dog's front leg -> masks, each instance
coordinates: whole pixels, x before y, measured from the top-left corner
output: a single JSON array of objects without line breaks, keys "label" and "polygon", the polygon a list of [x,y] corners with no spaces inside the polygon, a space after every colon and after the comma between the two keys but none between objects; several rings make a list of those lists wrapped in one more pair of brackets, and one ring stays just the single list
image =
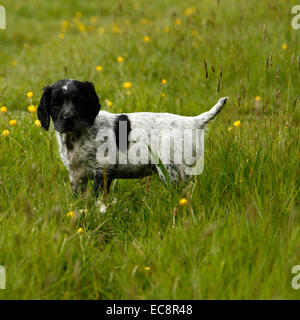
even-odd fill
[{"label": "dog's front leg", "polygon": [[83,176],[79,178],[76,178],[76,176],[70,176],[70,180],[71,184],[72,192],[75,197],[79,196],[78,195],[83,193],[86,192],[88,184],[88,178],[87,176]]},{"label": "dog's front leg", "polygon": [[112,181],[113,180],[107,177],[104,177],[102,173],[96,172],[94,175],[94,192],[95,196],[98,196],[100,191],[106,192],[106,195],[109,191]]}]

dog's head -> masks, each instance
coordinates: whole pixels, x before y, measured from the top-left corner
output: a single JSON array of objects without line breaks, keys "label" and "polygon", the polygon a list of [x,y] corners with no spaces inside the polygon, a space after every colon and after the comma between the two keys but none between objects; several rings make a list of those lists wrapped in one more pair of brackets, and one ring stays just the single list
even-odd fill
[{"label": "dog's head", "polygon": [[53,120],[55,130],[61,133],[72,132],[81,132],[92,126],[97,115],[100,109],[100,104],[93,83],[86,81],[87,82],[82,82],[75,80],[65,79],[59,81],[52,85],[49,85],[44,88],[43,94],[39,105],[37,114],[42,126],[45,130],[49,130],[50,118]]}]

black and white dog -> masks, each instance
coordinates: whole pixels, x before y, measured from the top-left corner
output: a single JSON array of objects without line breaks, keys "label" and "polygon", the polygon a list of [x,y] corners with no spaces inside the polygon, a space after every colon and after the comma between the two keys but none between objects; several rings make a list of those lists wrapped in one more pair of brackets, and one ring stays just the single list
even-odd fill
[{"label": "black and white dog", "polygon": [[[227,98],[221,98],[211,110],[194,117],[189,117],[166,113],[156,113],[144,112],[124,114],[115,114],[100,110],[100,103],[93,84],[89,82],[82,82],[70,79],[65,79],[45,87],[38,108],[38,117],[44,129],[48,131],[50,124],[50,118],[52,118],[57,135],[58,144],[61,158],[68,170],[72,188],[75,194],[85,189],[89,180],[93,180],[95,193],[106,186],[107,192],[113,179],[141,178],[150,175],[155,172],[165,181],[167,174],[171,181],[177,182],[187,179],[188,169],[194,168],[195,162],[181,158],[184,150],[193,153],[192,159],[197,163],[197,145],[201,144],[198,139],[206,124],[216,117],[225,105]],[[172,143],[163,144],[160,138],[173,137]],[[166,148],[168,156],[164,158]],[[201,171],[196,171],[197,175]]]}]

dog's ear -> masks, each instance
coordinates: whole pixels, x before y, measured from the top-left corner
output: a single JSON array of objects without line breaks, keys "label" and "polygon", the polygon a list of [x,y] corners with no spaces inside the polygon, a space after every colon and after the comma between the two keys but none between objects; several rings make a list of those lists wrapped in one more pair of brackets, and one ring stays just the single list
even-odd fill
[{"label": "dog's ear", "polygon": [[48,131],[50,124],[50,112],[49,112],[51,96],[52,92],[52,87],[48,85],[43,90],[43,94],[40,101],[37,112],[38,119],[40,120],[42,127],[43,128],[47,131]]},{"label": "dog's ear", "polygon": [[87,81],[83,83],[86,93],[86,95],[88,99],[88,109],[89,107],[88,115],[89,119],[93,122],[98,114],[100,110],[101,107],[98,96],[95,89],[94,84],[91,82]]}]

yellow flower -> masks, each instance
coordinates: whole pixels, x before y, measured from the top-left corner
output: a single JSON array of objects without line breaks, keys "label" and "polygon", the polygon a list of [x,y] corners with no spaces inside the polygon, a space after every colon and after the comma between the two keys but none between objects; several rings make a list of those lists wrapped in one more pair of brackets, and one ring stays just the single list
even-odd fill
[{"label": "yellow flower", "polygon": [[78,12],[77,11],[75,15],[77,18],[81,18],[82,17],[82,13],[79,11]]},{"label": "yellow flower", "polygon": [[287,44],[283,43],[285,44],[282,44],[282,48],[284,51],[287,50],[288,47]]},{"label": "yellow flower", "polygon": [[164,94],[163,92],[161,95],[161,98],[165,98],[166,96],[165,92]]},{"label": "yellow flower", "polygon": [[114,34],[115,33],[120,33],[120,28],[117,26],[113,26],[112,30]]},{"label": "yellow flower", "polygon": [[188,16],[194,14],[196,12],[197,8],[195,6],[191,6],[193,7],[190,7],[186,9],[185,8],[184,14]]},{"label": "yellow flower", "polygon": [[187,204],[187,199],[186,198],[181,198],[183,199],[180,199],[179,203],[182,207],[183,206]]},{"label": "yellow flower", "polygon": [[130,82],[124,82],[123,86],[124,86],[125,89],[130,89],[132,87],[132,83]]},{"label": "yellow flower", "polygon": [[229,133],[232,129],[232,127],[229,127],[228,129]]},{"label": "yellow flower", "polygon": [[120,63],[124,61],[124,58],[121,56],[120,55],[117,59],[118,62]]},{"label": "yellow flower", "polygon": [[180,25],[182,24],[182,21],[181,20],[177,18],[175,21],[175,24]]},{"label": "yellow flower", "polygon": [[27,94],[27,98],[32,99],[34,97],[34,93],[30,91],[31,92],[27,92],[26,96]]},{"label": "yellow flower", "polygon": [[112,105],[112,101],[108,100],[105,101],[107,106],[110,107],[112,107],[113,103]]},{"label": "yellow flower", "polygon": [[260,96],[256,96],[255,99],[255,100],[259,102],[261,99],[261,97]]},{"label": "yellow flower", "polygon": [[87,208],[83,210],[83,211],[86,215],[89,211]]},{"label": "yellow flower", "polygon": [[75,212],[74,211],[70,211],[67,213],[67,217],[69,217],[73,218],[75,216]]},{"label": "yellow flower", "polygon": [[93,16],[91,16],[90,19],[91,23],[96,23],[97,21],[97,17]]},{"label": "yellow flower", "polygon": [[143,41],[146,43],[150,42],[151,40],[149,36],[144,36]]},{"label": "yellow flower", "polygon": [[0,109],[1,113],[3,113],[3,114],[7,112],[7,107],[6,106],[2,106]]},{"label": "yellow flower", "polygon": [[70,24],[69,21],[64,20],[64,21],[61,22],[61,26],[64,28],[68,28]]},{"label": "yellow flower", "polygon": [[161,82],[164,86],[167,82],[167,81],[164,77],[161,81]]},{"label": "yellow flower", "polygon": [[98,72],[102,71],[103,67],[102,69],[102,66],[98,66],[100,65],[96,66],[96,71]]},{"label": "yellow flower", "polygon": [[38,120],[34,120],[36,121],[34,122],[37,127],[41,127],[41,123],[40,120],[36,119]]},{"label": "yellow flower", "polygon": [[27,107],[29,108],[27,108],[30,113],[36,113],[37,110],[35,106],[31,105],[29,106]]},{"label": "yellow flower", "polygon": [[9,130],[4,130],[2,133],[2,134],[4,137],[9,136],[10,133]]},{"label": "yellow flower", "polygon": [[148,276],[149,272],[151,269],[149,266],[145,266],[144,269],[146,275]]},{"label": "yellow flower", "polygon": [[104,29],[105,28],[101,27],[100,28],[99,27],[97,31],[98,33],[99,34],[103,34],[104,33]]},{"label": "yellow flower", "polygon": [[241,125],[241,121],[239,120],[236,121],[232,124],[236,127],[242,126]]},{"label": "yellow flower", "polygon": [[60,39],[64,39],[65,38],[65,34],[64,33],[60,33],[59,36]]},{"label": "yellow flower", "polygon": [[84,24],[82,23],[80,23],[80,25],[79,23],[77,27],[80,32],[85,32],[86,29]]},{"label": "yellow flower", "polygon": [[80,227],[77,232],[79,233],[77,234],[82,234],[84,230],[82,229],[84,228]]},{"label": "yellow flower", "polygon": [[16,66],[18,62],[15,60],[14,59],[11,63],[11,65],[15,67]]},{"label": "yellow flower", "polygon": [[12,126],[16,125],[17,121],[18,120],[13,120],[15,119],[11,120],[10,119],[9,124]]},{"label": "yellow flower", "polygon": [[165,26],[167,27],[164,27],[164,31],[168,33],[170,31],[169,27]]}]

